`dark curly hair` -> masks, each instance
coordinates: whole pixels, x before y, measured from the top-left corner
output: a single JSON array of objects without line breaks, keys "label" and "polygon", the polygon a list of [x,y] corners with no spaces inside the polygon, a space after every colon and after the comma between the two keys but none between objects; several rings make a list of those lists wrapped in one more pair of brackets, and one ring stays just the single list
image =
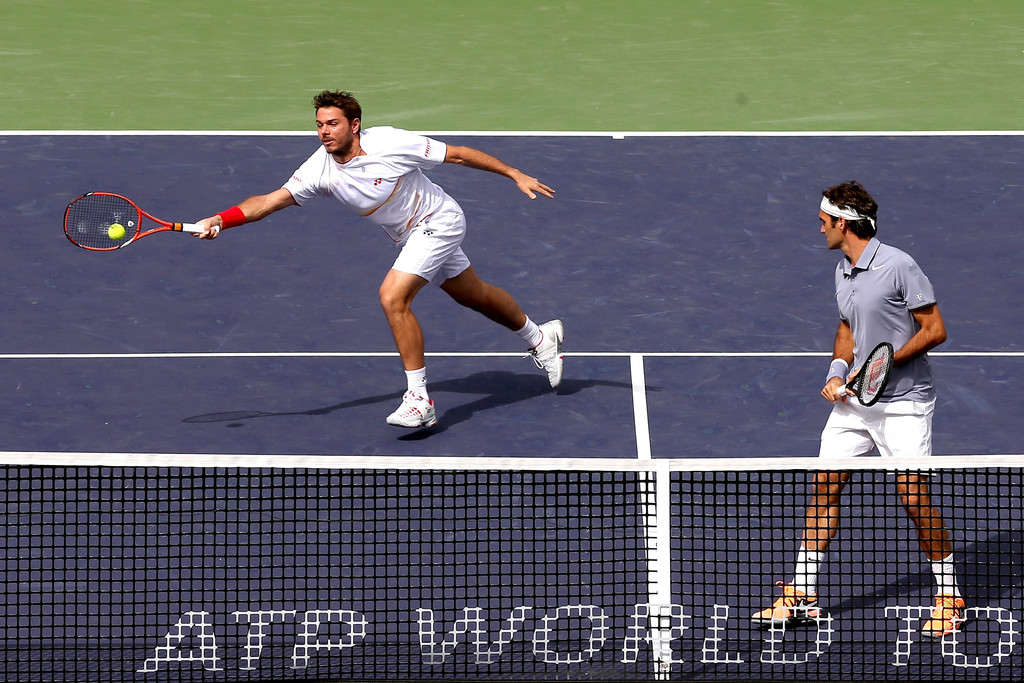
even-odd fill
[{"label": "dark curly hair", "polygon": [[853,234],[866,239],[875,235],[877,228],[877,212],[878,206],[876,202],[859,182],[853,180],[830,187],[821,193],[833,204],[842,209],[852,209],[869,220],[846,221]]},{"label": "dark curly hair", "polygon": [[357,119],[361,121],[362,117],[361,106],[352,93],[345,91],[340,91],[324,90],[313,98],[312,102],[314,107],[318,110],[325,107],[336,107],[341,110],[349,121],[353,121]]}]

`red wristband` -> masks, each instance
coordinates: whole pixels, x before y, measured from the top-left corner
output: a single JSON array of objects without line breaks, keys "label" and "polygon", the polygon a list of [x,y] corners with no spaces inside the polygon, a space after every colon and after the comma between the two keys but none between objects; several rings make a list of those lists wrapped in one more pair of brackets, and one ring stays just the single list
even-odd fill
[{"label": "red wristband", "polygon": [[217,215],[221,217],[223,225],[223,229],[226,229],[242,225],[246,223],[246,218],[241,209],[237,206],[234,206],[229,209],[218,213]]}]

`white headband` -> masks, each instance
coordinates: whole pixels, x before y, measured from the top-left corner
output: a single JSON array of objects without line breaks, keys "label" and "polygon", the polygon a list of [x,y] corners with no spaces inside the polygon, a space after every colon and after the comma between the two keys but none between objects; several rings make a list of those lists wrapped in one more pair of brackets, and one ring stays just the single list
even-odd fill
[{"label": "white headband", "polygon": [[863,216],[855,210],[850,208],[844,209],[840,208],[831,202],[827,197],[823,197],[820,206],[820,210],[833,217],[842,217],[848,220],[856,221],[865,220],[869,222],[873,229],[877,230],[875,220],[867,216]]}]

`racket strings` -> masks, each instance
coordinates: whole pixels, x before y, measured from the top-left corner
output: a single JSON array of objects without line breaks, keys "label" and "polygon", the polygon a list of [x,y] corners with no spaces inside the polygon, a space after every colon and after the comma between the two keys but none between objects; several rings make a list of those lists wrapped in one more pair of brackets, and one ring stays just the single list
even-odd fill
[{"label": "racket strings", "polygon": [[[139,209],[127,199],[116,195],[95,193],[83,196],[76,200],[68,207],[65,218],[65,231],[70,240],[79,246],[95,249],[115,249],[127,243],[139,232],[141,217]],[[125,230],[125,236],[120,239],[113,239],[108,232],[113,224],[121,224]]]},{"label": "racket strings", "polygon": [[893,348],[889,345],[882,345],[875,349],[866,361],[864,369],[858,378],[857,394],[865,405],[873,404],[885,389],[893,363]]}]

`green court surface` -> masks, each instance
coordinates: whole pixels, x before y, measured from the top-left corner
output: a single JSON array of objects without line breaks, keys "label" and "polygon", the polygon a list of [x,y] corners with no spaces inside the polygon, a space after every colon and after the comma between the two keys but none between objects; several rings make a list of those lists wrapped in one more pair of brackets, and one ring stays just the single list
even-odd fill
[{"label": "green court surface", "polygon": [[0,8],[0,130],[188,130],[291,131],[311,128],[310,96],[323,88],[349,89],[363,101],[367,126],[382,122],[422,131],[1019,131],[1024,92],[1024,3],[1019,0],[864,0],[853,3],[754,0],[738,1],[483,0],[339,2],[328,0],[4,0]]}]

